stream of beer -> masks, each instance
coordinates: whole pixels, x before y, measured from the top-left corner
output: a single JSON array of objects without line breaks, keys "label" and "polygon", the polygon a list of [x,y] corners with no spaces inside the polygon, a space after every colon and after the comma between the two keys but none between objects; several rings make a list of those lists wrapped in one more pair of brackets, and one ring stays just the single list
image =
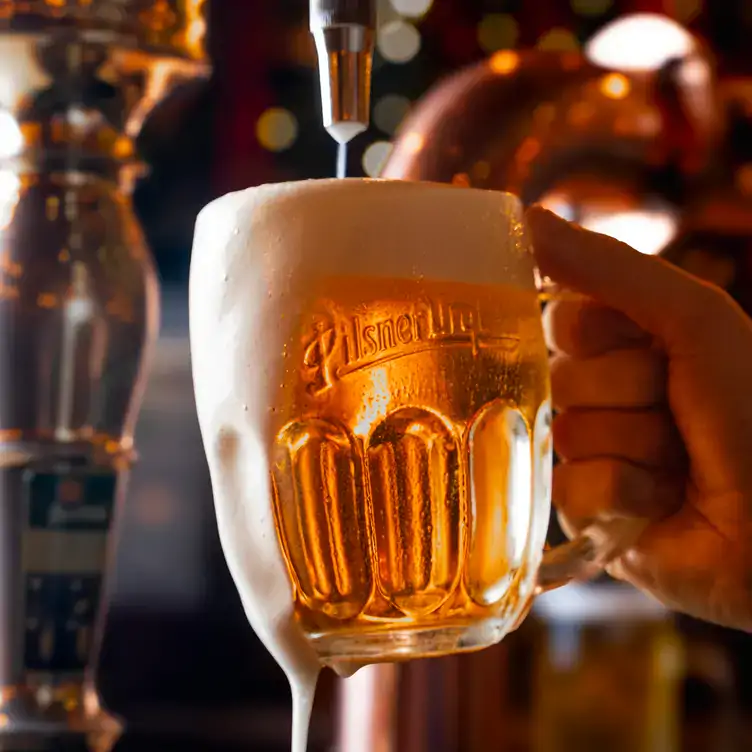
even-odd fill
[{"label": "stream of beer", "polygon": [[347,175],[347,143],[339,143],[338,148],[337,158],[336,175],[338,179],[344,179]]}]

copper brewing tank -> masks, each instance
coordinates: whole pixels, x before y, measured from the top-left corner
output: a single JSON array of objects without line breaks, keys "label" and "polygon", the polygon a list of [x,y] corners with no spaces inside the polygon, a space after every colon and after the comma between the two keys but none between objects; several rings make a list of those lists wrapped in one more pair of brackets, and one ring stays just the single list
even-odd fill
[{"label": "copper brewing tank", "polygon": [[713,157],[724,134],[724,120],[718,99],[712,59],[699,46],[687,60],[673,60],[660,70],[624,72],[597,67],[580,54],[503,51],[438,83],[419,103],[399,129],[392,153],[382,173],[384,177],[411,180],[428,180],[515,192],[526,204],[542,201],[571,219],[585,222],[587,216],[641,211],[669,213],[676,232],[691,196],[701,191],[711,176]]}]

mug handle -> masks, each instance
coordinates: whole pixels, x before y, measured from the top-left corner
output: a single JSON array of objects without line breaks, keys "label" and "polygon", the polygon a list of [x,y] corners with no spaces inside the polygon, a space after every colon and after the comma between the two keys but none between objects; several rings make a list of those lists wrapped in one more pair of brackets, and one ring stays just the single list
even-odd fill
[{"label": "mug handle", "polygon": [[[644,519],[617,519],[601,522],[595,522],[570,541],[557,547],[545,551],[537,575],[534,594],[537,595],[562,586],[574,581],[586,581],[602,573],[607,565],[636,543],[648,525],[648,521]],[[539,274],[536,268],[536,283],[541,303],[567,299],[584,299],[582,295],[561,289],[550,279]]]},{"label": "mug handle", "polygon": [[648,525],[648,521],[641,519],[621,519],[600,523],[594,523],[569,542],[544,552],[542,561],[537,574],[535,586],[535,596],[575,581],[585,581],[591,579],[601,573],[609,563],[635,544]]}]

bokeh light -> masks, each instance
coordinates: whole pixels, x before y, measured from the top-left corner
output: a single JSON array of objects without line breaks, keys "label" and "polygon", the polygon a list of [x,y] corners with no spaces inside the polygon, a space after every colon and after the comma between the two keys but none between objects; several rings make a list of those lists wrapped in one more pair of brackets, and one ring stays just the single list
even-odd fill
[{"label": "bokeh light", "polygon": [[519,32],[518,24],[510,14],[495,13],[486,15],[478,25],[478,41],[481,47],[485,52],[490,53],[507,48],[515,47]]},{"label": "bokeh light", "polygon": [[391,135],[395,133],[397,129],[408,113],[411,106],[411,101],[406,97],[395,94],[388,94],[377,101],[374,107],[373,116],[374,122],[377,127],[384,132]]},{"label": "bokeh light", "polygon": [[371,177],[379,177],[387,161],[393,150],[393,146],[390,142],[384,141],[378,141],[371,144],[365,151],[363,155],[362,164],[364,170],[367,175]]},{"label": "bokeh light", "polygon": [[624,99],[630,94],[631,86],[629,79],[621,73],[612,73],[606,75],[601,79],[599,88],[603,95],[611,99],[618,100]]},{"label": "bokeh light", "polygon": [[488,63],[491,71],[499,75],[508,75],[518,68],[520,61],[518,53],[508,50],[502,50],[492,55],[489,59]]},{"label": "bokeh light", "polygon": [[386,23],[379,29],[377,43],[379,51],[383,58],[392,63],[406,63],[413,59],[420,51],[421,43],[421,36],[415,26],[402,20]]},{"label": "bokeh light", "polygon": [[555,27],[540,37],[536,46],[540,51],[555,52],[572,52],[579,50],[579,43],[575,35],[570,31],[561,27]]},{"label": "bokeh light", "polygon": [[406,17],[419,18],[427,14],[433,4],[433,0],[390,0],[392,7],[400,14]]},{"label": "bokeh light", "polygon": [[298,134],[298,124],[294,114],[283,108],[270,108],[261,115],[256,126],[256,135],[259,142],[264,148],[270,151],[279,152],[290,148],[297,138]]},{"label": "bokeh light", "polygon": [[610,10],[613,5],[613,0],[571,0],[571,7],[576,14],[584,16],[601,16]]}]

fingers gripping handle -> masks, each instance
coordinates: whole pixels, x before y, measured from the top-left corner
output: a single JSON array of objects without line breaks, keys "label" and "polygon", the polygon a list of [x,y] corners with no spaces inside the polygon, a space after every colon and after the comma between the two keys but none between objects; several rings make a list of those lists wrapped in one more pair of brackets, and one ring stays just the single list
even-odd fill
[{"label": "fingers gripping handle", "polygon": [[578,537],[567,543],[545,552],[538,573],[536,584],[536,593],[542,593],[559,587],[574,581],[581,581],[590,579],[602,572],[607,565],[635,544],[649,523],[643,519],[618,519],[606,522],[596,523],[585,529]]}]

